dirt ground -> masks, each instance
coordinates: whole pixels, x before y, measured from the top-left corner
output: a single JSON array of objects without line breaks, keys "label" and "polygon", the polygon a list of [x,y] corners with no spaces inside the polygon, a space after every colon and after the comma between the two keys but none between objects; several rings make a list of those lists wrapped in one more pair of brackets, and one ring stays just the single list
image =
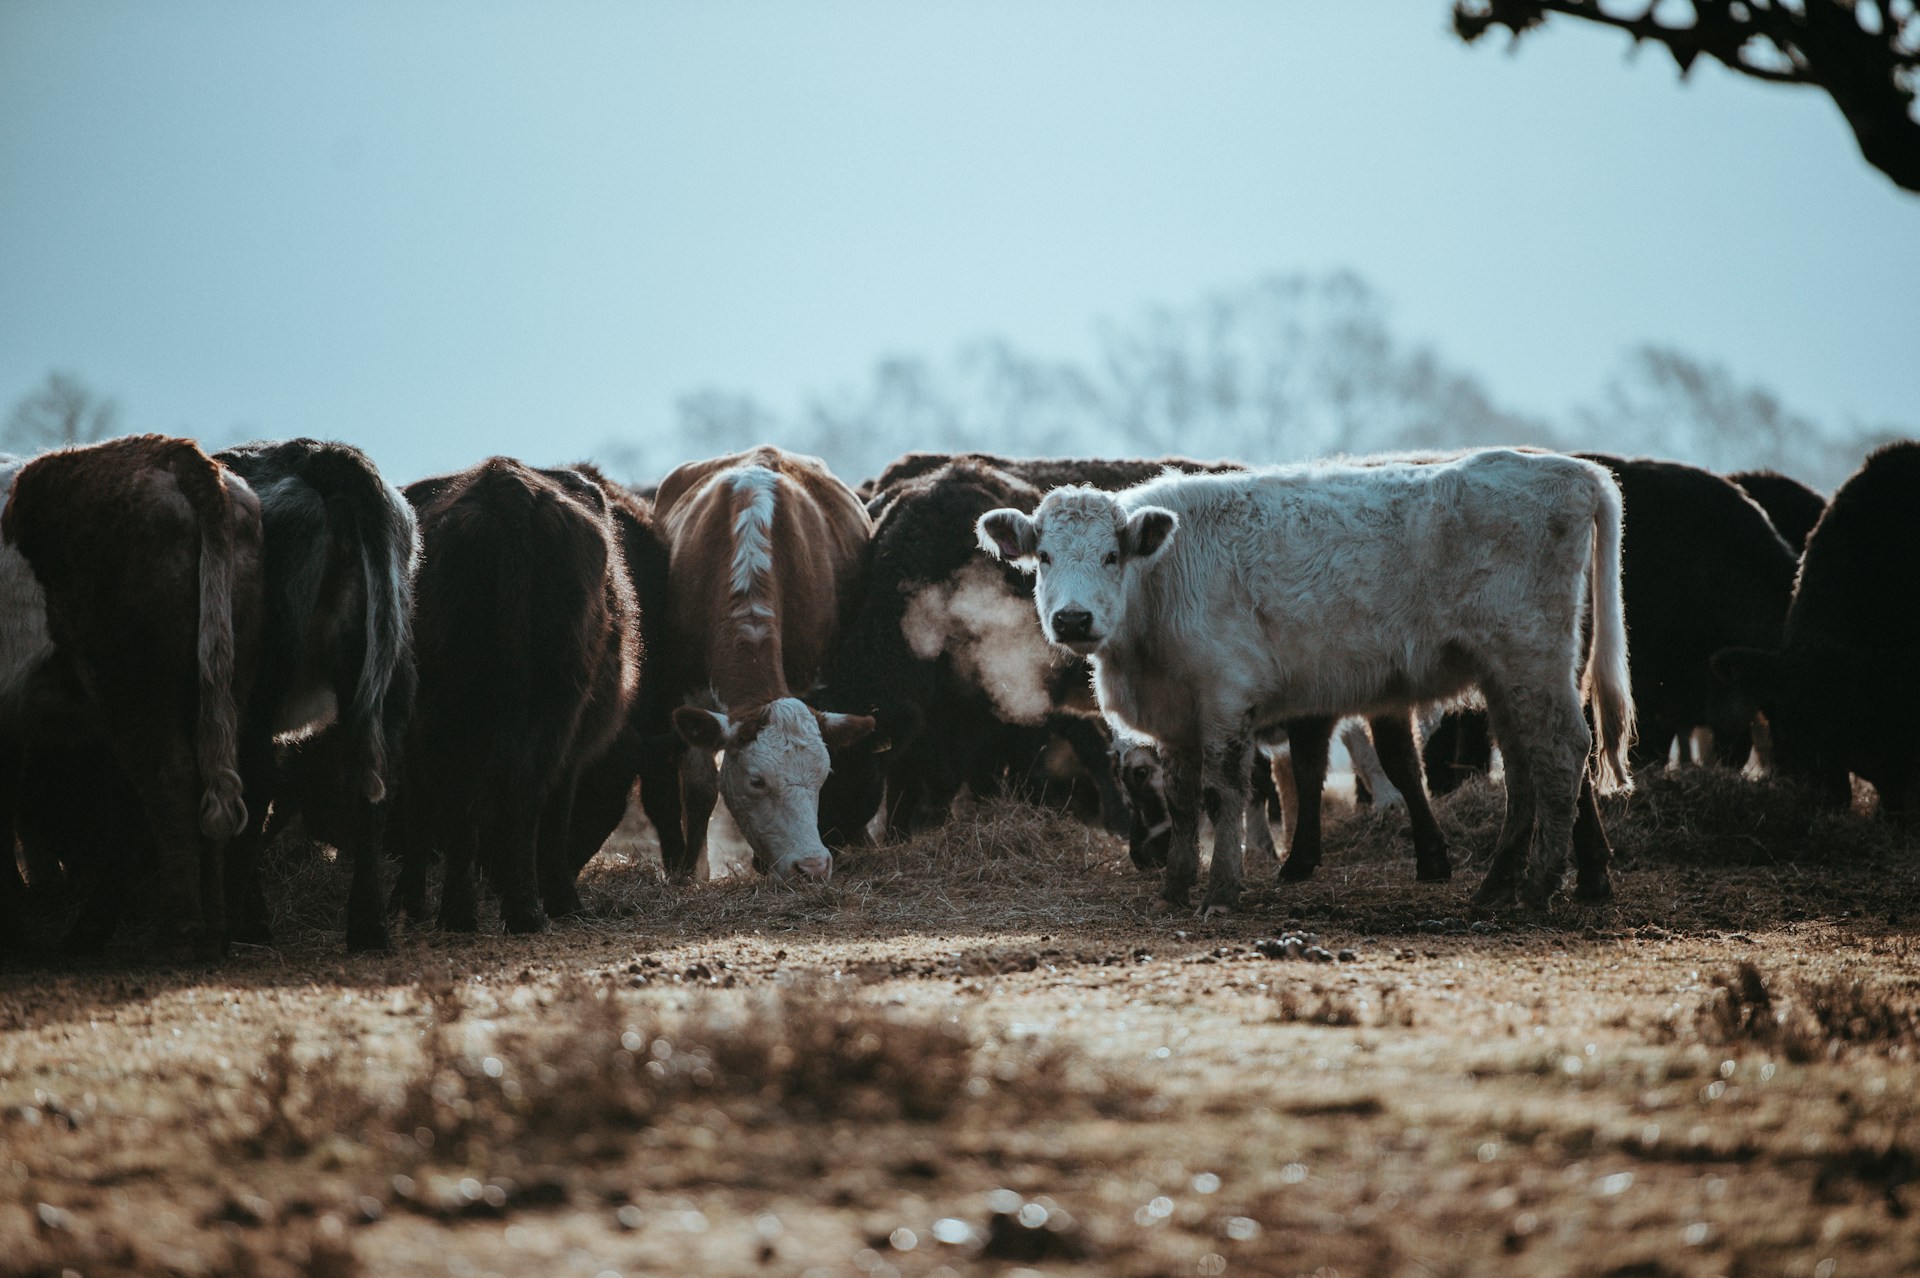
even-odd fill
[{"label": "dirt ground", "polygon": [[[405,932],[389,957],[340,953],[341,870],[319,855],[295,856],[276,885],[282,942],[199,968],[156,966],[133,935],[105,962],[31,958],[0,975],[0,1274],[485,1274],[1798,1275],[1920,1274],[1920,946],[1920,846],[1860,815],[1814,816],[1782,788],[1697,771],[1648,780],[1608,813],[1620,852],[1613,905],[1476,916],[1470,866],[1445,885],[1416,885],[1399,814],[1337,813],[1318,877],[1284,889],[1260,869],[1240,915],[1206,924],[1156,910],[1156,881],[1133,870],[1119,841],[1026,809],[987,805],[912,843],[846,856],[829,885],[795,889],[744,877],[684,886],[658,882],[644,830],[629,828],[587,873],[595,918],[534,939]],[[1492,843],[1498,787],[1476,784],[1438,805],[1460,861]]]}]

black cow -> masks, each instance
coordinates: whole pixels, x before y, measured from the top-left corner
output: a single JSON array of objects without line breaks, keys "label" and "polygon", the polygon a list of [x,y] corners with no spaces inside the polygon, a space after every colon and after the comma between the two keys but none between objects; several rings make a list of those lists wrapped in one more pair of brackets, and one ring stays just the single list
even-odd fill
[{"label": "black cow", "polygon": [[419,694],[408,742],[403,905],[417,917],[425,912],[425,860],[435,846],[446,858],[440,925],[468,932],[477,926],[473,867],[483,866],[501,895],[503,919],[509,932],[540,931],[548,915],[579,910],[568,836],[578,774],[605,753],[626,721],[637,682],[639,656],[634,597],[606,492],[595,479],[573,470],[538,471],[499,456],[458,474],[420,481],[405,490],[418,515],[424,549],[416,587],[415,647]]},{"label": "black cow", "polygon": [[1809,538],[1780,643],[1728,649],[1714,657],[1715,673],[1757,701],[1770,726],[1776,767],[1811,784],[1823,802],[1839,807],[1850,800],[1849,772],[1870,782],[1879,793],[1882,812],[1907,820],[1920,814],[1920,744],[1913,726],[1920,717],[1920,442],[1906,441],[1878,448],[1836,493]]},{"label": "black cow", "polygon": [[1772,470],[1754,470],[1727,476],[1765,511],[1775,529],[1797,556],[1803,552],[1809,535],[1825,509],[1826,499],[1817,491],[1795,479]]},{"label": "black cow", "polygon": [[330,738],[329,767],[308,782],[331,790],[341,817],[339,848],[354,861],[346,943],[352,951],[387,948],[380,856],[390,769],[389,752],[403,741],[413,696],[409,629],[418,541],[413,510],[361,451],[343,443],[296,439],[246,444],[214,454],[216,459],[247,480],[261,501],[264,542],[264,625],[259,670],[240,746],[251,821],[228,851],[228,885],[232,939],[265,943],[270,930],[256,865],[267,831],[270,806],[293,796],[282,783],[272,741],[304,738],[324,729]]}]

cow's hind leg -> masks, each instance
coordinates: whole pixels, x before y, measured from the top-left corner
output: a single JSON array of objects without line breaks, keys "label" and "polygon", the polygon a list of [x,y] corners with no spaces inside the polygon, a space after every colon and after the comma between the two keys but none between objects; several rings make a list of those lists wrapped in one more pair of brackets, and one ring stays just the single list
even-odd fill
[{"label": "cow's hind leg", "polygon": [[1161,898],[1171,907],[1182,908],[1188,906],[1190,892],[1198,877],[1198,839],[1202,792],[1202,766],[1197,748],[1167,746],[1163,752],[1166,770],[1166,800],[1170,827]]},{"label": "cow's hind leg", "polygon": [[1474,906],[1488,908],[1509,904],[1514,900],[1535,827],[1535,792],[1531,777],[1531,756],[1505,697],[1495,687],[1486,690],[1489,723],[1494,739],[1500,743],[1505,765],[1505,813],[1486,874],[1473,899]]},{"label": "cow's hind leg", "polygon": [[379,952],[389,949],[382,861],[383,836],[388,807],[386,803],[375,804],[356,794],[351,803],[348,819],[352,849],[343,849],[353,857],[352,876],[348,902],[346,940],[348,952]]},{"label": "cow's hind leg", "polygon": [[1524,894],[1526,905],[1543,910],[1559,887],[1565,871],[1580,791],[1588,768],[1593,738],[1580,707],[1578,696],[1570,681],[1561,695],[1541,707],[1544,713],[1534,720],[1537,739],[1529,743],[1540,833]]},{"label": "cow's hind leg", "polygon": [[1290,850],[1279,876],[1282,882],[1300,882],[1311,876],[1322,860],[1321,809],[1330,743],[1334,724],[1331,718],[1294,719],[1287,723],[1296,805],[1290,832]]},{"label": "cow's hind leg", "polygon": [[530,769],[516,769],[516,776],[494,825],[484,835],[485,860],[501,899],[502,919],[507,933],[531,933],[547,931],[550,924],[541,904],[539,865],[541,824],[549,796],[536,784]]},{"label": "cow's hind leg", "polygon": [[1445,838],[1430,807],[1422,780],[1421,761],[1410,711],[1378,716],[1368,724],[1382,771],[1404,799],[1410,823],[1416,862],[1416,879],[1421,882],[1445,882],[1451,878],[1452,870]]},{"label": "cow's hind leg", "polygon": [[1587,904],[1598,904],[1610,900],[1613,894],[1610,872],[1612,849],[1596,803],[1592,782],[1592,769],[1590,765],[1583,773],[1578,800],[1578,809],[1572,835],[1576,873],[1575,900]]},{"label": "cow's hind leg", "polygon": [[[537,839],[539,895],[548,914],[553,917],[579,917],[587,913],[575,887],[577,876],[585,861],[576,864],[574,850],[568,845],[578,778],[576,773],[561,777],[552,788],[542,811]],[[597,853],[598,847],[586,852],[586,861]]]}]

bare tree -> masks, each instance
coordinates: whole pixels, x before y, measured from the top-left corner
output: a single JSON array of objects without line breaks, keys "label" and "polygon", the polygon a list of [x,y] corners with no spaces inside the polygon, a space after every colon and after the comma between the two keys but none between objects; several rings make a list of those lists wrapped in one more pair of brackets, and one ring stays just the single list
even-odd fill
[{"label": "bare tree", "polygon": [[1873,447],[1903,435],[1897,427],[1832,430],[1787,405],[1776,393],[1760,385],[1742,384],[1722,365],[1702,361],[1668,348],[1644,346],[1630,353],[1622,369],[1609,379],[1597,401],[1576,411],[1581,446],[1682,460],[1723,472],[1762,468],[1776,469],[1826,488],[1835,487]]},{"label": "bare tree", "polygon": [[1684,78],[1703,55],[1742,75],[1770,83],[1814,86],[1826,92],[1842,112],[1866,160],[1906,190],[1920,192],[1920,121],[1914,114],[1916,88],[1920,88],[1920,6],[1913,0],[1690,0],[1692,22],[1663,19],[1666,0],[1635,0],[1606,7],[1598,0],[1454,0],[1453,27],[1470,44],[1495,27],[1507,28],[1516,42],[1553,13],[1625,31],[1637,45],[1647,40],[1668,50]]},{"label": "bare tree", "polygon": [[31,453],[57,447],[96,442],[115,433],[119,407],[113,399],[96,395],[78,375],[58,370],[49,373],[45,381],[16,404],[0,433],[0,448],[17,453]]}]

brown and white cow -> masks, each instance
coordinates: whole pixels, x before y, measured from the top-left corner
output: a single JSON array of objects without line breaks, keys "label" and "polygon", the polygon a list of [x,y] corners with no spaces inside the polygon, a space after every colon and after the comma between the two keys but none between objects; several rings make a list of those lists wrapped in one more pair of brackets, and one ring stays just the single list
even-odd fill
[{"label": "brown and white cow", "polygon": [[[183,439],[138,435],[42,455],[19,469],[0,525],[0,534],[23,555],[44,592],[52,654],[27,674],[25,733],[64,732],[104,740],[140,803],[158,858],[162,933],[207,954],[224,945],[223,847],[247,822],[236,744],[257,664],[261,623],[261,519],[259,503],[244,481]],[[126,895],[126,875],[108,872],[68,943],[94,950],[106,942]]]},{"label": "brown and white cow", "polygon": [[703,703],[681,705],[674,713],[675,726],[691,745],[706,751],[726,751],[718,788],[752,848],[756,866],[779,877],[831,875],[832,859],[816,828],[820,789],[830,770],[828,749],[851,745],[875,728],[871,716],[817,712],[800,699],[822,672],[864,560],[873,526],[860,500],[816,459],[765,447],[679,467],[659,487],[655,511],[670,553],[669,579],[682,697]]}]

